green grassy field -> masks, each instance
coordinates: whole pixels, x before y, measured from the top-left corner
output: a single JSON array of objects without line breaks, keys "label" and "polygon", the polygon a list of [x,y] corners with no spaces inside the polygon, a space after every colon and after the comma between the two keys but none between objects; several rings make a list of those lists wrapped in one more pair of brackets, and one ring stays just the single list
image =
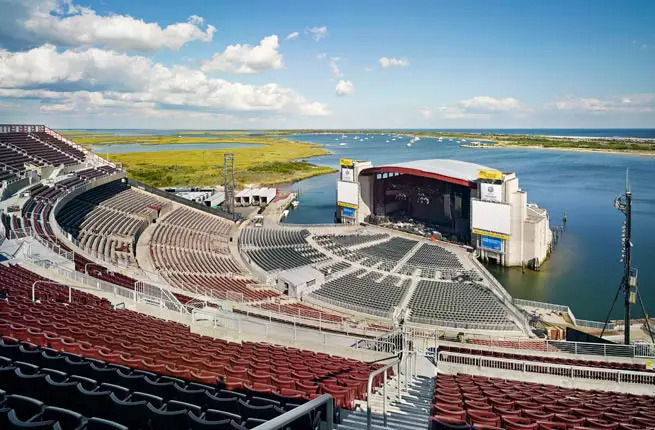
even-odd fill
[{"label": "green grassy field", "polygon": [[[303,159],[330,153],[319,145],[294,141],[284,138],[254,136],[235,139],[203,138],[208,143],[226,143],[233,142],[258,144],[258,146],[227,149],[161,151],[153,152],[139,152],[124,154],[98,154],[114,162],[120,162],[127,168],[128,176],[156,187],[191,185],[214,185],[223,182],[223,158],[225,153],[233,153],[235,157],[235,181],[240,185],[250,184],[273,185],[293,182],[322,174],[333,172],[332,168],[313,164]],[[146,136],[141,142],[147,141],[151,144],[182,143],[186,139],[173,136]],[[105,137],[89,137],[73,138],[77,141],[88,145],[90,140],[95,141],[113,139]],[[199,138],[192,138],[196,144]]]}]

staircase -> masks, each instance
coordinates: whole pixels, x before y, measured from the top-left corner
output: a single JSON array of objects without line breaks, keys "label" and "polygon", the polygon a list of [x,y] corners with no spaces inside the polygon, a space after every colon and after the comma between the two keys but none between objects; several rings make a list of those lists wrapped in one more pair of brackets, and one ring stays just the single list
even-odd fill
[{"label": "staircase", "polygon": [[[401,402],[397,398],[397,391],[398,377],[394,378],[388,382],[386,390],[387,398],[387,427],[384,427],[382,390],[380,389],[372,395],[371,402],[372,415],[371,430],[407,430],[428,429],[428,419],[434,391],[434,382],[433,378],[418,376],[410,383],[408,392],[403,391]],[[366,401],[357,403],[355,410],[351,411],[341,410],[342,423],[334,426],[340,430],[367,430],[367,420]]]}]

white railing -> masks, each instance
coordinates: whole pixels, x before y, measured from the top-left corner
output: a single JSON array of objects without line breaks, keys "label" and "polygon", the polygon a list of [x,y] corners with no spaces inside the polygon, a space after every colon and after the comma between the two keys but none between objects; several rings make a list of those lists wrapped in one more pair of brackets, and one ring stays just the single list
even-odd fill
[{"label": "white railing", "polygon": [[[596,329],[602,329],[606,326],[604,322],[585,320],[579,319],[575,319],[575,325],[581,327]],[[616,330],[616,324],[608,321],[606,329],[609,330]]]},{"label": "white railing", "polygon": [[287,412],[261,424],[253,428],[256,430],[275,430],[285,428],[290,424],[294,423],[300,418],[311,413],[320,407],[325,406],[326,415],[323,420],[326,423],[320,427],[324,430],[334,430],[333,418],[334,412],[334,400],[332,396],[328,394],[323,394],[318,397],[298,406]]},{"label": "white railing", "polygon": [[571,309],[567,306],[561,305],[543,302],[521,299],[515,298],[514,303],[518,306],[527,306],[539,308],[543,309],[547,309],[562,312],[567,312]]},{"label": "white railing", "polygon": [[45,247],[49,249],[56,254],[63,257],[68,260],[73,261],[74,255],[71,251],[67,251],[59,245],[46,239],[37,233],[30,227],[19,229],[14,229],[10,231],[10,239],[16,240],[17,239],[23,239],[30,238],[35,240]]},{"label": "white railing", "polygon": [[416,317],[412,316],[410,318],[409,327],[413,323],[449,328],[473,330],[484,330],[507,331],[517,331],[521,329],[515,324],[511,322],[505,323],[494,323],[472,322],[452,321],[433,318]]},{"label": "white railing", "polygon": [[491,350],[500,349],[509,352],[524,351],[536,354],[540,352],[577,355],[588,355],[604,357],[647,358],[655,358],[655,344],[641,343],[629,345],[615,344],[603,344],[584,342],[578,342],[561,340],[537,339],[522,337],[500,337],[475,333],[465,334],[464,343],[441,339],[447,332],[451,333],[453,339],[457,333],[446,327],[441,327],[430,329],[424,329],[409,327],[408,334],[413,343],[415,349],[420,352],[426,352],[441,344],[450,346]]},{"label": "white railing", "polygon": [[469,355],[444,351],[439,351],[438,360],[440,362],[484,368],[543,374],[568,377],[573,379],[606,381],[629,384],[636,384],[655,385],[655,372],[642,372],[617,369],[564,365],[538,362],[523,361],[494,357]]},{"label": "white railing", "polygon": [[140,281],[135,282],[135,291],[137,295],[146,298],[154,303],[158,303],[160,307],[184,314],[188,314],[187,310],[171,292],[163,288]]},{"label": "white railing", "polygon": [[313,293],[310,294],[310,298],[315,301],[326,303],[328,305],[348,309],[359,313],[377,316],[378,317],[389,320],[392,319],[392,311],[385,312],[381,310],[375,309],[369,307],[361,306],[339,300],[322,297]]}]

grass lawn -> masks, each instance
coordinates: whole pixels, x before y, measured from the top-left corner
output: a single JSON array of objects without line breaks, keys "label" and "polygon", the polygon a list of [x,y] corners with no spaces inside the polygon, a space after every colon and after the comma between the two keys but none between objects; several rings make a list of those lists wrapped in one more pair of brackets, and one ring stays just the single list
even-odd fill
[{"label": "grass lawn", "polygon": [[[214,185],[223,182],[223,157],[225,153],[233,153],[235,157],[235,182],[241,185],[250,184],[272,185],[292,182],[318,175],[334,172],[333,168],[315,165],[302,159],[330,153],[319,145],[280,138],[254,136],[235,139],[205,138],[208,143],[231,142],[260,144],[265,146],[235,148],[231,149],[184,150],[149,152],[140,152],[124,154],[108,154],[109,160],[122,163],[127,169],[128,176],[156,187],[190,185]],[[171,136],[146,136],[150,141],[160,141],[150,138],[166,138],[159,140],[166,143],[183,143],[179,141],[170,142]],[[199,138],[193,137],[194,144],[198,142]]]}]

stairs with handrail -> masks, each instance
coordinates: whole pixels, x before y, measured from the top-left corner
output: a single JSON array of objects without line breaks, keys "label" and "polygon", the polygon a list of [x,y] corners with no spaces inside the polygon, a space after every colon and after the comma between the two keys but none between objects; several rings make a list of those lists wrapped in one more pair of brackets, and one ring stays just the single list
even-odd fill
[{"label": "stairs with handrail", "polygon": [[[428,429],[430,409],[434,391],[434,378],[416,375],[409,383],[408,390],[404,392],[404,385],[397,376],[388,381],[386,389],[387,402],[387,423],[384,422],[382,388],[378,389],[371,397],[371,430],[405,430]],[[367,420],[366,401],[357,403],[355,410],[341,412],[342,423],[334,426],[339,430],[367,430]],[[401,383],[402,397],[399,401],[397,397],[397,391],[398,383]]]}]

